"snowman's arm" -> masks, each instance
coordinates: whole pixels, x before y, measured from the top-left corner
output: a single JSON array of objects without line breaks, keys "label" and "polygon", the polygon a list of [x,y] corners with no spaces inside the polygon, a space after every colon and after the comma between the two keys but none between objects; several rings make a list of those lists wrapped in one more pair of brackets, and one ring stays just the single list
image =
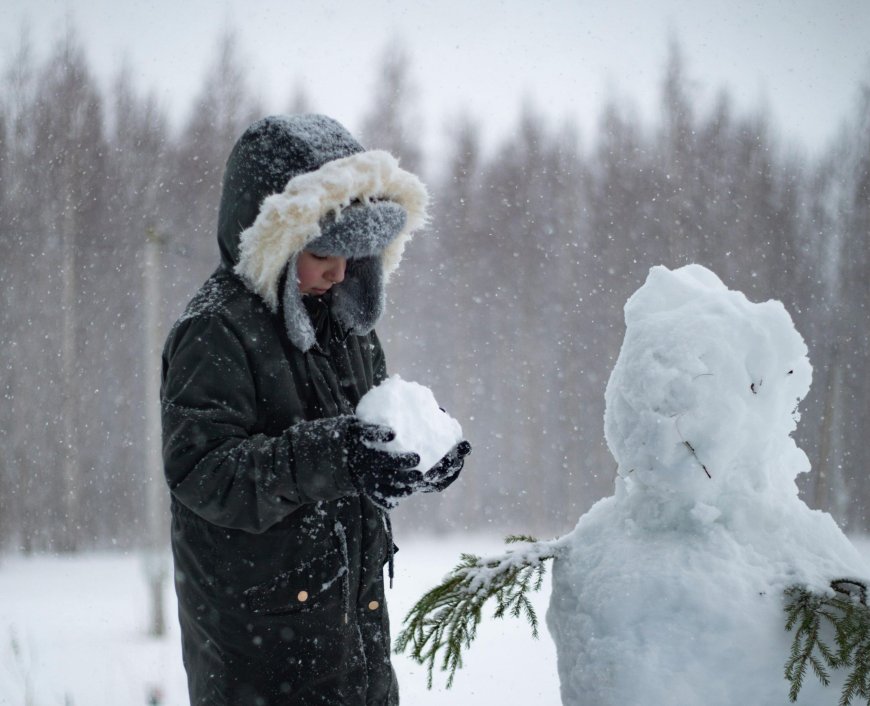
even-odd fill
[{"label": "snowman's arm", "polygon": [[495,599],[494,617],[500,618],[507,614],[528,619],[533,636],[537,637],[538,618],[529,597],[529,593],[540,590],[546,569],[546,562],[556,557],[560,544],[559,540],[540,543],[529,536],[507,537],[507,542],[528,542],[520,551],[510,551],[498,556],[484,558],[464,553],[461,563],[437,586],[424,595],[414,606],[404,620],[404,627],[396,639],[396,653],[410,649],[411,658],[427,667],[427,687],[432,688],[434,669],[437,661],[441,671],[448,671],[447,688],[451,687],[457,670],[462,666],[462,654],[475,638],[484,605],[491,599]]},{"label": "snowman's arm", "polygon": [[[866,699],[870,704],[870,609],[867,592],[868,582],[849,578],[831,581],[831,591],[823,593],[811,590],[807,586],[796,585],[788,587],[785,592],[786,631],[795,631],[790,656],[785,666],[785,676],[790,685],[789,697],[792,702],[796,701],[809,665],[821,683],[827,686],[830,681],[830,670],[852,668],[843,685],[839,704],[849,706],[855,697]],[[825,623],[833,629],[834,643],[829,645],[823,638]]]}]

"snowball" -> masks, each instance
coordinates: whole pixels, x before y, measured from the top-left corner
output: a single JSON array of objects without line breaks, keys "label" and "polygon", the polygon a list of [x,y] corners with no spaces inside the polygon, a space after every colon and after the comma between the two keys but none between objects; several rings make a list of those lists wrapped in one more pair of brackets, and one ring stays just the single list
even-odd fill
[{"label": "snowball", "polygon": [[391,427],[396,435],[394,440],[381,446],[386,449],[398,452],[416,452],[421,459],[418,469],[426,471],[431,468],[463,438],[460,424],[440,408],[431,390],[415,382],[403,380],[399,375],[393,375],[363,396],[356,409],[357,416],[364,421]]},{"label": "snowball", "polygon": [[[619,467],[615,494],[596,503],[563,540],[565,549],[555,560],[547,625],[556,644],[562,703],[607,706],[648,703],[666,706],[731,706],[742,703],[786,706],[789,685],[782,674],[794,633],[786,633],[783,590],[794,583],[825,591],[833,579],[844,577],[870,578],[870,567],[827,513],[809,509],[798,496],[795,477],[810,468],[806,457],[790,436],[798,420],[796,405],[808,392],[811,376],[806,347],[781,302],[752,303],[703,267],[692,265],[673,271],[657,266],[625,306],[626,335],[606,391],[605,436]],[[836,703],[844,677],[838,672],[826,688],[808,674],[797,704]]]}]

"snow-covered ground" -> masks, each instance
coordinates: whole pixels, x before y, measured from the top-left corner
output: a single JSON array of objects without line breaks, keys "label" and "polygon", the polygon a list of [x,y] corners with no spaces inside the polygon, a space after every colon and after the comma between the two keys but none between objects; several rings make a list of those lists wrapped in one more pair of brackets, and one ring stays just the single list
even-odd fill
[{"label": "snow-covered ground", "polygon": [[[4,706],[136,706],[149,704],[149,692],[156,687],[162,692],[161,706],[187,705],[185,678],[181,661],[173,591],[167,586],[166,600],[170,633],[164,640],[146,637],[147,609],[143,561],[140,555],[99,553],[72,557],[0,557],[0,703]],[[485,703],[559,705],[559,692],[555,648],[542,624],[540,640],[532,640],[527,624],[513,619],[485,620],[451,691],[444,690],[444,679],[437,679],[432,692],[425,689],[425,670],[403,656],[394,657],[404,703],[422,706],[448,703],[459,706]],[[412,603],[455,565],[461,553],[495,554],[504,550],[499,538],[475,536],[405,539],[396,558],[396,587],[388,594],[395,631]],[[534,600],[541,619],[546,611],[550,589],[548,581]],[[854,542],[870,558],[870,537]],[[837,703],[832,691],[831,704]]]},{"label": "snow-covered ground", "polygon": [[[147,637],[148,609],[144,565],[141,555],[100,553],[71,557],[0,557],[0,705],[5,706],[137,706],[149,704],[149,693],[156,688],[162,692],[161,706],[183,706],[188,704],[172,587],[167,585],[166,600],[169,634],[164,640]],[[440,674],[431,692],[426,689],[425,669],[403,656],[394,657],[404,703],[419,706],[449,703],[456,705],[489,703],[558,705],[559,695],[555,648],[542,624],[549,597],[548,582],[534,600],[542,622],[540,640],[532,640],[527,624],[514,619],[486,620],[451,691],[446,691]],[[461,553],[495,554],[504,550],[499,537],[457,536],[446,538],[397,538],[402,548],[396,556],[395,588],[388,593],[394,635],[411,605],[458,563]]]}]

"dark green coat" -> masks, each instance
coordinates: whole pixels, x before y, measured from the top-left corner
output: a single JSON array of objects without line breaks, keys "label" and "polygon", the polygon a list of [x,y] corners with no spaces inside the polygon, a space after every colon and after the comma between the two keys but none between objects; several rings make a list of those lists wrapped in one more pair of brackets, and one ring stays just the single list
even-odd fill
[{"label": "dark green coat", "polygon": [[231,271],[238,248],[232,241],[256,211],[233,219],[224,198],[220,236],[223,265],[203,286],[171,331],[164,349],[162,399],[165,473],[171,492],[172,540],[184,659],[192,702],[195,706],[305,704],[398,704],[396,681],[390,662],[390,637],[382,571],[393,547],[386,515],[364,496],[358,495],[348,474],[341,426],[332,434],[306,422],[352,413],[362,395],[385,377],[385,361],[376,334],[347,335],[331,315],[329,298],[305,301],[319,342],[305,353],[289,342],[280,311],[274,312]]},{"label": "dark green coat", "polygon": [[374,333],[343,340],[335,328],[326,345],[303,353],[289,345],[279,320],[229,272],[220,272],[210,279],[169,336],[164,357],[163,413],[165,469],[172,492],[172,536],[185,666],[188,672],[192,704],[396,704],[395,681],[389,662],[389,629],[382,574],[391,541],[383,513],[366,498],[357,495],[345,468],[343,439],[312,435],[298,422],[351,412],[362,395],[385,376],[384,357]]}]

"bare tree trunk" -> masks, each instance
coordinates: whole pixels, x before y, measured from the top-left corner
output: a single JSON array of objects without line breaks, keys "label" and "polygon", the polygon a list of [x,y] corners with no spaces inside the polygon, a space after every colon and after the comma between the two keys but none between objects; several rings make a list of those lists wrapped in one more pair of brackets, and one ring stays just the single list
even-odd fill
[{"label": "bare tree trunk", "polygon": [[166,628],[163,594],[168,572],[166,550],[168,542],[168,525],[166,495],[167,490],[164,481],[161,448],[161,424],[159,395],[161,380],[160,353],[162,339],[160,309],[160,291],[161,241],[153,228],[147,231],[144,254],[145,358],[144,378],[146,382],[145,399],[146,446],[145,469],[148,480],[146,495],[148,526],[148,537],[145,560],[145,572],[149,587],[150,613],[149,634],[156,637],[165,636]]},{"label": "bare tree trunk", "polygon": [[77,347],[76,326],[77,303],[76,298],[75,206],[67,199],[63,213],[61,238],[62,244],[61,280],[62,288],[61,395],[62,435],[62,496],[60,504],[63,516],[56,543],[57,548],[63,552],[73,552],[77,549],[79,538],[79,494],[80,490],[79,455],[76,442],[77,398],[76,351]]},{"label": "bare tree trunk", "polygon": [[835,344],[831,352],[828,384],[826,389],[819,452],[819,465],[815,477],[813,502],[817,509],[833,514],[838,521],[843,522],[846,509],[843,505],[841,495],[834,486],[839,485],[838,468],[839,457],[836,440],[836,436],[840,427],[839,420],[842,401],[842,382],[843,376],[840,363],[839,349]]}]

